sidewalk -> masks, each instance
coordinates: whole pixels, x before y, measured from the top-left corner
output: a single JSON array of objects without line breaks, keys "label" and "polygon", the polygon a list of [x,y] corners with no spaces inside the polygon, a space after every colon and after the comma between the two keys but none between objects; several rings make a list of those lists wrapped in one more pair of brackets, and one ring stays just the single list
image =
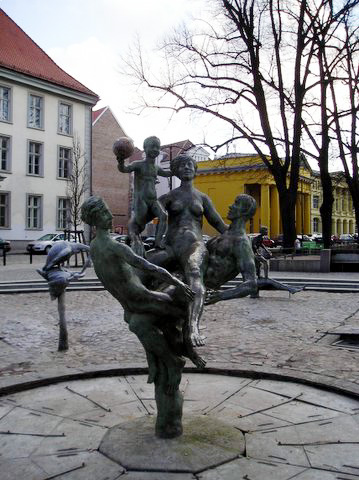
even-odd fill
[{"label": "sidewalk", "polygon": [[[329,330],[345,326],[359,327],[359,297],[353,294],[338,294],[304,291],[289,298],[286,292],[263,292],[260,299],[246,298],[224,302],[206,308],[203,317],[203,332],[207,337],[205,347],[199,349],[209,368],[233,371],[256,375],[274,375],[326,386],[359,395],[359,350],[351,350],[332,346],[327,342],[334,337],[324,334]],[[124,321],[122,308],[106,291],[96,292],[67,292],[66,300],[70,348],[68,352],[62,353],[57,352],[58,318],[56,302],[52,302],[48,294],[41,293],[8,295],[0,295],[0,389],[15,384],[58,376],[110,369],[146,366],[143,350],[137,338],[129,331]],[[35,256],[33,265],[10,261],[6,267],[0,266],[0,281],[40,279],[35,269],[45,263],[45,256]],[[340,278],[359,279],[359,273],[316,274],[284,272],[272,272],[273,277],[285,279],[291,277]],[[91,268],[85,278],[95,277],[94,272]],[[186,366],[192,366],[188,360]]]},{"label": "sidewalk", "polygon": [[[32,264],[30,264],[30,256],[26,254],[8,254],[6,258],[6,266],[4,266],[2,257],[0,257],[0,282],[18,281],[27,280],[39,280],[43,278],[35,270],[45,265],[47,256],[38,254],[32,256]],[[93,268],[89,268],[85,277],[90,278],[96,278]],[[78,270],[80,270],[79,266]]]},{"label": "sidewalk", "polygon": [[[41,268],[46,262],[46,255],[33,255],[33,262],[31,265],[29,255],[25,254],[7,255],[7,265],[3,267],[2,260],[2,256],[0,259],[0,282],[30,280],[37,280],[42,279],[36,271],[37,268]],[[359,272],[332,272],[328,273],[308,272],[273,271],[269,273],[271,277],[281,279],[297,277],[300,278],[311,278],[340,279],[359,280]],[[89,268],[86,274],[86,278],[97,278],[93,268]]]}]

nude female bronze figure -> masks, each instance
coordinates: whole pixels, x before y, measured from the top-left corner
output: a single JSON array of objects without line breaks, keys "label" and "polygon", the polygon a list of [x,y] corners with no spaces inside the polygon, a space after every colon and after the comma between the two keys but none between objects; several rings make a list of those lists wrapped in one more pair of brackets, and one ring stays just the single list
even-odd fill
[{"label": "nude female bronze figure", "polygon": [[223,233],[228,228],[214,207],[209,197],[205,194],[194,188],[193,183],[197,168],[196,161],[190,156],[182,154],[172,160],[171,167],[172,174],[178,177],[181,181],[181,186],[162,196],[159,200],[167,211],[168,215],[168,229],[165,241],[165,250],[152,252],[148,257],[153,263],[170,268],[171,264],[178,264],[186,282],[195,294],[194,302],[190,305],[189,322],[189,335],[193,345],[198,346],[205,344],[199,332],[199,322],[205,299],[205,289],[203,281],[204,273],[208,252],[202,237],[203,216],[218,232]]}]

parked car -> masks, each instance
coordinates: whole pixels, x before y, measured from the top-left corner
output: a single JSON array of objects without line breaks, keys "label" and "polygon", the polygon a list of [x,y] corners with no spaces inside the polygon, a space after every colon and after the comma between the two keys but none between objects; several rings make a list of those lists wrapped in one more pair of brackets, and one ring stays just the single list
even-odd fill
[{"label": "parked car", "polygon": [[[275,246],[275,242],[267,236],[264,236],[263,239],[263,245],[266,247],[271,248]],[[261,234],[257,233],[251,233],[247,235],[251,240]]]},{"label": "parked car", "polygon": [[283,246],[283,234],[280,234],[272,238],[273,242],[274,240],[274,246]]},{"label": "parked car", "polygon": [[355,240],[351,234],[341,234],[339,237],[340,244],[341,243],[347,243],[345,244],[354,243],[355,241]]},{"label": "parked car", "polygon": [[[145,251],[147,251],[153,248],[154,248],[155,238],[156,237],[147,237],[143,236],[141,238]],[[113,233],[110,234],[112,238],[120,243],[124,243],[128,245],[130,245],[130,243],[128,235]]]},{"label": "parked car", "polygon": [[305,234],[301,235],[303,234],[298,234],[297,237],[300,241],[301,243],[303,242],[307,242],[312,241],[312,238],[309,236]]},{"label": "parked car", "polygon": [[331,242],[332,244],[336,244],[340,243],[340,240],[338,236],[336,235],[332,235],[331,238]]},{"label": "parked car", "polygon": [[110,233],[110,235],[112,238],[120,243],[127,243],[127,235],[120,234],[116,233]]},{"label": "parked car", "polygon": [[4,250],[5,252],[9,252],[11,249],[11,242],[0,238],[0,250]]},{"label": "parked car", "polygon": [[311,237],[311,240],[316,242],[317,243],[322,243],[323,241],[322,234],[320,233],[313,233]]},{"label": "parked car", "polygon": [[[44,235],[38,239],[33,241],[29,242],[26,249],[29,253],[31,251],[35,253],[43,253],[47,254],[55,242],[65,240],[65,236],[64,233],[51,233]],[[75,236],[72,234],[70,234],[70,241],[75,243]]]}]

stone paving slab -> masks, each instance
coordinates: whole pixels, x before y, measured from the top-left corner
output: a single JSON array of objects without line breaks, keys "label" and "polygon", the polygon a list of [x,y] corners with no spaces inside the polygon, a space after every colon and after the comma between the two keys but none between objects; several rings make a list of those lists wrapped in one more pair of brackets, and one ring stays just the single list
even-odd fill
[{"label": "stone paving slab", "polygon": [[[120,478],[134,480],[287,480],[294,478],[304,480],[359,480],[358,449],[359,413],[355,413],[354,402],[359,409],[359,401],[332,392],[333,409],[322,390],[301,385],[302,391],[323,400],[315,407],[320,411],[328,411],[329,417],[305,416],[313,406],[308,395],[296,400],[289,399],[287,412],[282,411],[283,421],[265,428],[262,417],[275,421],[276,410],[283,400],[283,389],[296,390],[289,382],[276,382],[278,393],[270,380],[262,380],[260,389],[256,387],[258,380],[238,377],[204,374],[185,374],[180,386],[185,402],[184,425],[191,424],[191,417],[197,421],[193,432],[185,431],[194,441],[190,452],[187,442],[176,447],[177,456],[182,449],[181,465],[170,452],[175,442],[155,438],[154,433],[137,434],[136,444],[126,443],[128,435],[121,435],[122,447],[119,451],[121,457],[126,450],[130,453],[150,451],[139,465],[129,462],[113,461],[97,451],[104,437],[112,432],[114,414],[122,429],[140,422],[153,422],[154,416],[144,408],[145,403],[153,402],[154,393],[145,388],[146,375],[126,375],[65,382],[0,397],[0,472],[6,472],[0,479],[43,480],[55,476],[61,480],[116,480]],[[203,433],[202,423],[208,419],[243,433],[246,450],[236,458],[230,457],[215,461],[215,455],[210,455],[208,467],[204,466],[203,446],[197,444],[202,436],[205,444],[208,440]],[[250,393],[255,389],[258,397],[251,410],[244,409],[237,403],[232,402],[233,392]],[[221,409],[206,412],[207,397],[215,398],[217,389],[221,397]],[[232,421],[237,418],[251,418],[255,420],[243,430]],[[203,390],[203,395],[194,400],[191,394],[199,384]],[[302,406],[302,416],[293,416],[292,411],[297,409]],[[126,401],[126,389],[136,399]],[[160,472],[167,459],[169,472]],[[61,410],[57,407],[59,400],[67,406]],[[337,404],[342,405],[342,413],[335,410]],[[89,409],[92,399],[98,403]],[[81,397],[71,391],[88,395]],[[227,393],[222,389],[227,383]],[[272,394],[268,403],[268,392]],[[195,462],[198,456],[202,462]],[[263,404],[267,409],[263,414]],[[113,449],[117,443],[112,441]]]},{"label": "stone paving slab", "polygon": [[154,437],[155,425],[155,420],[154,416],[141,417],[135,420],[119,424],[108,430],[100,445],[99,450],[104,455],[122,465],[129,471],[136,471],[144,469],[157,472],[192,473],[209,469],[230,461],[244,454],[245,447],[244,434],[229,424],[222,422],[217,418],[210,418],[203,415],[188,415],[183,416],[183,435],[170,440]]}]

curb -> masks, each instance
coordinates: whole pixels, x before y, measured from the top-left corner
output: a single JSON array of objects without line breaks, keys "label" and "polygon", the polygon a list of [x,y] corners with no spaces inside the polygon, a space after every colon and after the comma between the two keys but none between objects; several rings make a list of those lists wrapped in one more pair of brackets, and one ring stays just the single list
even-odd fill
[{"label": "curb", "polygon": [[[213,367],[204,368],[200,370],[194,367],[185,367],[183,373],[204,374],[211,374],[235,377],[242,377],[300,383],[304,385],[322,389],[328,391],[354,398],[359,400],[359,385],[349,382],[345,382],[335,379],[314,378],[321,374],[306,374],[303,372],[297,372],[295,376],[291,371],[283,371],[279,373],[272,369],[267,370],[251,368],[244,368],[240,369],[224,367]],[[148,368],[142,365],[116,367],[112,366],[102,366],[97,369],[79,370],[75,370],[71,372],[37,377],[32,374],[24,374],[19,382],[14,382],[10,381],[9,385],[0,386],[0,397],[6,395],[68,381],[81,380],[111,376],[148,374]],[[16,377],[9,377],[12,381]]]}]

